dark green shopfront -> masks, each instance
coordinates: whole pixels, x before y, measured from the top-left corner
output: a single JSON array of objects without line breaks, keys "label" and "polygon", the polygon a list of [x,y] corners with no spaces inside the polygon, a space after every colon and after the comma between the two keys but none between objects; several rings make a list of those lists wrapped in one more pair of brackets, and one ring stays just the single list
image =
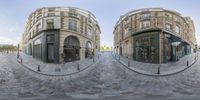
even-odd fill
[{"label": "dark green shopfront", "polygon": [[[155,30],[151,30],[134,33],[132,36],[133,36],[133,59],[137,61],[149,63],[157,63],[155,64],[162,63],[173,62],[177,61],[182,57],[191,53],[191,46],[187,43],[183,41],[180,37],[178,37],[166,32],[162,32],[162,30],[157,29]],[[177,43],[177,45],[172,45],[173,43]],[[160,33],[161,35],[162,33],[162,39],[161,37]],[[160,48],[162,47],[162,49]],[[162,60],[161,58],[162,56]],[[160,50],[161,49],[161,52]]]}]

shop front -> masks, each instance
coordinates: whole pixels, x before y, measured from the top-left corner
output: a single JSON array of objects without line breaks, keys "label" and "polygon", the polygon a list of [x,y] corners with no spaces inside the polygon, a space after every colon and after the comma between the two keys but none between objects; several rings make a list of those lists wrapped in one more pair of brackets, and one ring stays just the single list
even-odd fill
[{"label": "shop front", "polygon": [[147,33],[142,33],[138,35],[133,36],[134,44],[133,42],[134,46],[134,51],[135,51],[133,55],[134,60],[143,62],[152,63],[159,63],[159,32],[145,32]]},{"label": "shop front", "polygon": [[177,61],[181,59],[180,58],[191,53],[191,48],[189,44],[185,42],[179,37],[172,35],[168,33],[164,33],[164,39],[163,46],[164,50],[163,48],[164,52],[163,50],[164,54],[163,52],[164,56],[163,57],[164,61],[163,62],[165,63],[173,61]]}]

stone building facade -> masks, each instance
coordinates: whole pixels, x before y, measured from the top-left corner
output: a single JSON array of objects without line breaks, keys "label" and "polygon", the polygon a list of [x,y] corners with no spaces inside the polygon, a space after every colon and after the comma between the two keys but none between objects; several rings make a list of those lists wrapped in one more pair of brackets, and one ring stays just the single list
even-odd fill
[{"label": "stone building facade", "polygon": [[177,12],[163,9],[164,8],[147,8],[145,9],[141,9],[129,12],[126,14],[120,17],[119,21],[117,22],[113,32],[114,36],[114,51],[115,53],[126,57],[131,58],[137,61],[152,63],[164,63],[172,61],[176,61],[180,59],[182,57],[191,53],[195,48],[196,43],[195,28],[193,21],[188,17],[182,17],[182,15]]},{"label": "stone building facade", "polygon": [[90,57],[96,54],[100,51],[100,32],[101,34],[100,28],[97,21],[95,17],[91,12],[81,9],[73,7],[43,7],[45,8],[40,8],[30,14],[26,23],[24,32],[22,36],[22,51],[31,56],[37,59],[45,62],[60,63],[64,61],[65,62],[69,62],[78,60],[82,60],[86,58]]}]

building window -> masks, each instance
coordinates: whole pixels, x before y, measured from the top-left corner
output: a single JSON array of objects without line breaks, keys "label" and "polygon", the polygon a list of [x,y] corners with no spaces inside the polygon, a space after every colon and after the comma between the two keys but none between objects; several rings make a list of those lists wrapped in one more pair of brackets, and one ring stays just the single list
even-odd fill
[{"label": "building window", "polygon": [[61,14],[61,16],[66,16],[67,14],[68,13],[63,11],[59,14]]},{"label": "building window", "polygon": [[140,28],[149,28],[150,26],[150,21],[141,21],[140,24]]},{"label": "building window", "polygon": [[55,10],[55,8],[50,8],[49,7],[48,12],[54,12]]},{"label": "building window", "polygon": [[31,38],[31,33],[29,33],[28,38],[29,41]]},{"label": "building window", "polygon": [[37,24],[36,29],[37,34],[40,30],[41,32],[41,23]]},{"label": "building window", "polygon": [[89,17],[88,21],[91,25],[92,22],[91,18]]},{"label": "building window", "polygon": [[33,29],[32,33],[34,37],[35,35],[35,31]]},{"label": "building window", "polygon": [[180,27],[176,25],[175,30],[176,33],[180,33]]},{"label": "building window", "polygon": [[91,37],[93,32],[91,27],[89,27],[88,30],[88,36]]},{"label": "building window", "polygon": [[48,13],[47,16],[55,16],[55,13]]},{"label": "building window", "polygon": [[126,36],[129,32],[129,28],[125,28],[124,32],[124,36]]},{"label": "building window", "polygon": [[149,12],[147,13],[142,14],[141,19],[149,19],[150,17],[150,13]]},{"label": "building window", "polygon": [[47,21],[46,19],[47,25],[47,29],[53,29],[54,27],[54,20],[52,19],[48,19]]},{"label": "building window", "polygon": [[37,20],[38,20],[42,18],[42,15],[41,14],[37,16]]},{"label": "building window", "polygon": [[171,31],[172,29],[172,25],[167,23],[166,26],[166,30]]},{"label": "building window", "polygon": [[77,31],[77,22],[78,21],[69,19],[68,25],[68,29],[73,31]]},{"label": "building window", "polygon": [[165,14],[166,18],[172,18],[172,15],[168,13]]},{"label": "building window", "polygon": [[129,16],[128,18],[127,16],[124,20],[123,24],[124,30],[124,34],[122,35],[126,36],[129,32],[130,20]]},{"label": "building window", "polygon": [[41,8],[38,12],[38,15],[42,14],[42,9]]},{"label": "building window", "polygon": [[69,9],[69,14],[68,12],[69,16],[73,17],[77,17],[78,14],[76,13],[76,9]]}]

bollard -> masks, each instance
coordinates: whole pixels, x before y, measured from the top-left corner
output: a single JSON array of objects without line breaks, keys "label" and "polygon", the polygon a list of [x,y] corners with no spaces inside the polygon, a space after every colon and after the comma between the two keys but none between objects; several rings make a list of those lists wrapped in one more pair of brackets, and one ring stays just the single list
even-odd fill
[{"label": "bollard", "polygon": [[77,71],[80,71],[79,63],[77,63]]},{"label": "bollard", "polygon": [[38,65],[38,72],[40,72],[40,65]]},{"label": "bollard", "polygon": [[130,67],[130,61],[128,61],[128,67]]},{"label": "bollard", "polygon": [[158,65],[157,75],[158,74],[160,74],[160,65]]},{"label": "bollard", "polygon": [[189,61],[187,59],[187,66],[189,66]]}]

